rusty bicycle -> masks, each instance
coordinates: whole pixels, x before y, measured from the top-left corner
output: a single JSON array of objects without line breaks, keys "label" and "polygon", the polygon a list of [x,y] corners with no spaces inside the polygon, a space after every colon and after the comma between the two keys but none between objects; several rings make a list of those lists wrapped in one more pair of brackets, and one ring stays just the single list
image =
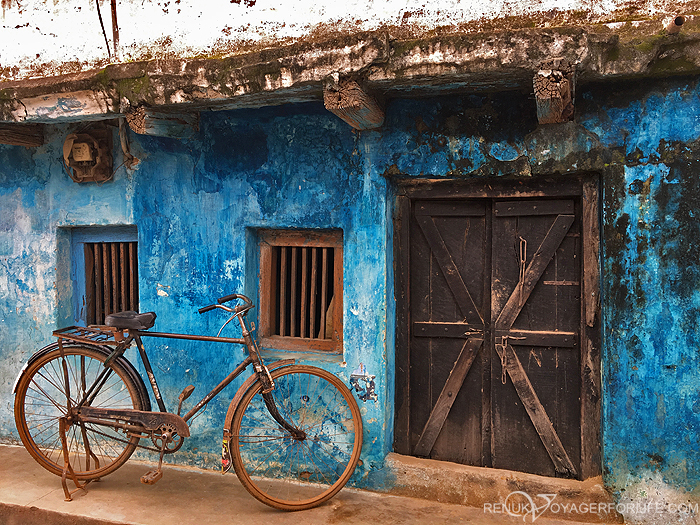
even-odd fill
[{"label": "rusty bicycle", "polygon": [[[137,447],[159,453],[158,467],[143,475],[141,481],[152,485],[162,477],[163,456],[178,451],[190,433],[189,421],[238,376],[252,364],[252,373],[243,383],[232,400],[223,425],[222,468],[225,473],[232,466],[244,487],[259,501],[281,510],[301,510],[314,507],[333,497],[347,483],[359,461],[362,439],[362,419],[353,394],[338,377],[323,369],[312,366],[295,364],[293,359],[278,360],[265,366],[252,332],[255,328],[245,317],[254,306],[251,300],[240,293],[219,298],[216,303],[199,309],[200,314],[217,309],[229,314],[217,336],[210,336],[148,331],[155,323],[156,313],[121,312],[106,316],[105,325],[84,327],[74,326],[54,331],[57,341],[34,354],[20,372],[14,386],[15,400],[15,420],[21,441],[33,458],[44,468],[61,477],[66,500],[88,483],[115,471],[127,461]],[[168,412],[143,343],[144,337],[152,337],[238,344],[247,347],[247,356],[232,372],[182,417],[182,404],[196,388],[190,384],[179,394],[177,412]],[[123,353],[135,343],[158,409],[151,411],[151,401],[142,377]],[[223,329],[236,318],[240,323],[242,338],[220,337]],[[69,491],[68,479],[77,487]],[[236,300],[234,308],[225,304]]]}]

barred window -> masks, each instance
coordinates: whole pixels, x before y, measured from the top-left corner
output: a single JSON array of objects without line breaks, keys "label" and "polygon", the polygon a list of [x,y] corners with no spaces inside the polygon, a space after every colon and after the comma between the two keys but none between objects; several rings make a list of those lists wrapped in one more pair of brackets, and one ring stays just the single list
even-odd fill
[{"label": "barred window", "polygon": [[84,244],[85,268],[85,308],[87,324],[103,324],[107,314],[130,310],[138,310],[138,282],[137,259],[137,242],[94,242]]},{"label": "barred window", "polygon": [[289,350],[312,350],[341,353],[342,347],[342,232],[336,231],[326,232],[291,230],[262,230],[260,234],[260,337],[262,347]]},{"label": "barred window", "polygon": [[72,276],[75,288],[75,323],[90,325],[104,323],[106,315],[120,311],[133,310],[138,311],[139,305],[137,236],[136,226],[93,226],[71,228]]}]

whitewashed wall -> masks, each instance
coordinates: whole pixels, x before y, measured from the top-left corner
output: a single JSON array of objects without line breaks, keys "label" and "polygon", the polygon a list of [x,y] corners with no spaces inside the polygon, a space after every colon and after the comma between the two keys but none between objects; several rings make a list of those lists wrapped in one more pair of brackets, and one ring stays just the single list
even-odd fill
[{"label": "whitewashed wall", "polygon": [[[684,9],[683,4],[643,0],[632,3],[626,0],[445,0],[430,3],[423,0],[255,0],[252,6],[227,0],[122,0],[117,3],[119,35],[119,56],[110,60],[94,0],[2,0],[0,39],[0,80],[15,80],[75,72],[103,66],[111,62],[167,57],[219,56],[232,54],[243,47],[274,45],[311,36],[328,37],[335,32],[366,31],[387,27],[418,32],[445,26],[457,27],[472,23],[471,30],[478,29],[478,23],[513,17],[532,18],[535,24],[545,27],[562,21],[554,13],[571,13],[570,20],[593,22],[607,22],[619,19],[662,17],[678,13]],[[99,0],[106,36],[112,49],[112,20],[109,0]]]}]

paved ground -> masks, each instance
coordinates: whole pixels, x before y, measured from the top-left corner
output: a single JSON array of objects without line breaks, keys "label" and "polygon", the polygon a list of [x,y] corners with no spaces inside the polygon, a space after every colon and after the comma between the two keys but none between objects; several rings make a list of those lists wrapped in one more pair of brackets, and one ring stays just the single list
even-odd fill
[{"label": "paved ground", "polygon": [[[72,502],[65,502],[59,478],[40,467],[22,447],[0,446],[0,525],[109,525],[114,524],[145,525],[249,525],[254,524],[273,525],[368,524],[385,525],[467,524],[480,525],[509,525],[531,523],[533,519],[485,513],[483,509],[431,502],[426,500],[392,496],[345,488],[329,502],[318,508],[295,513],[285,513],[267,507],[251,497],[240,484],[234,474],[223,475],[209,471],[166,467],[162,481],[152,486],[140,484],[140,476],[152,467],[147,464],[132,461],[116,472],[89,486],[87,494],[77,493]],[[576,525],[575,522],[539,518],[534,521],[540,525]]]}]

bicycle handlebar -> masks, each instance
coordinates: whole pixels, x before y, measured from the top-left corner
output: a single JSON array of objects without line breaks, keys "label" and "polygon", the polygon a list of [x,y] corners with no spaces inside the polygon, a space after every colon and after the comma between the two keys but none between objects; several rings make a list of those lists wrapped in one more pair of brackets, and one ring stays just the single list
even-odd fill
[{"label": "bicycle handlebar", "polygon": [[223,304],[230,301],[235,299],[239,299],[245,302],[247,306],[252,306],[252,301],[247,296],[240,294],[231,294],[217,299],[218,304]]},{"label": "bicycle handlebar", "polygon": [[202,314],[216,308],[216,305],[209,305],[198,309],[199,314]]},{"label": "bicycle handlebar", "polygon": [[214,304],[203,307],[198,310],[199,313],[202,314],[212,310],[223,304],[232,300],[239,299],[245,302],[245,306],[237,305],[234,310],[236,313],[253,307],[253,303],[247,296],[240,294],[231,294],[217,299],[218,304]]}]

